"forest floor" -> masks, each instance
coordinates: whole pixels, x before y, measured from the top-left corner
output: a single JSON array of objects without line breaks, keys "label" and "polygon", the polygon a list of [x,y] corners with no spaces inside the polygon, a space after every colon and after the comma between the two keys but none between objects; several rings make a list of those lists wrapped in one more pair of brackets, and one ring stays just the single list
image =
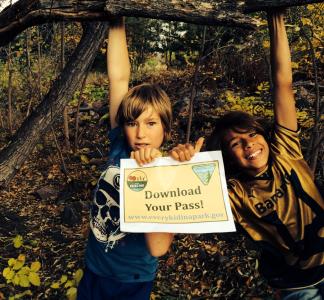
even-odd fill
[{"label": "forest floor", "polygon": [[[75,272],[80,268],[84,268],[84,251],[87,237],[89,218],[89,208],[95,183],[107,158],[109,143],[107,136],[108,128],[101,109],[92,109],[82,113],[79,150],[74,152],[66,150],[63,146],[62,124],[58,121],[54,127],[60,150],[57,149],[53,132],[49,132],[39,143],[27,162],[22,167],[6,189],[0,191],[0,299],[33,299],[66,299],[66,279],[72,279]],[[258,273],[259,254],[245,237],[234,233],[226,234],[176,235],[170,251],[160,259],[159,269],[152,294],[152,299],[172,300],[180,299],[275,299],[273,291]],[[10,258],[16,258],[21,254],[25,254],[25,265],[31,265],[32,262],[38,261],[42,264],[39,271],[40,285],[24,288],[7,282],[2,274]],[[174,99],[185,99],[190,97],[190,89],[181,81],[172,77],[160,83]],[[184,137],[185,130],[181,124],[185,124],[186,112],[180,102],[180,109],[175,113],[173,142]],[[203,115],[207,110],[212,113],[213,107],[207,100],[213,95],[206,90],[200,96],[201,101],[195,111]],[[193,140],[201,134],[209,133],[211,124],[203,123],[194,117],[193,126]],[[71,114],[71,132],[73,132],[73,114]],[[66,175],[63,171],[62,156],[65,164]],[[17,246],[17,235],[22,238]],[[106,100],[102,98],[102,108]],[[186,92],[186,96],[178,94]]]}]

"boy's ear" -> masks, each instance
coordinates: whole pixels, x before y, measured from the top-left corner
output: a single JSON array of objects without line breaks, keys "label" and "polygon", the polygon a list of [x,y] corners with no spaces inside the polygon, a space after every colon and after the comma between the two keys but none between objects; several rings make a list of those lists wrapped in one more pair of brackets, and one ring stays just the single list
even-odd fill
[{"label": "boy's ear", "polygon": [[171,138],[171,132],[165,132],[164,130],[164,142],[169,141]]}]

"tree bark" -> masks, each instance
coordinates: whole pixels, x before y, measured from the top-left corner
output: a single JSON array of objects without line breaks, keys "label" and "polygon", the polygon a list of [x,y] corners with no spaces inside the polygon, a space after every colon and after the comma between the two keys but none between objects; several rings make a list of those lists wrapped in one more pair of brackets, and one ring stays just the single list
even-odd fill
[{"label": "tree bark", "polygon": [[97,21],[110,20],[112,16],[120,15],[180,21],[205,25],[215,25],[245,27],[251,29],[255,28],[257,22],[252,18],[243,14],[246,12],[265,10],[271,8],[301,5],[312,3],[323,2],[323,0],[210,0],[157,0],[153,1],[149,0],[62,0],[58,1],[48,0],[20,0],[0,13],[0,46],[5,45],[18,34],[28,27],[35,25],[53,21],[80,21],[93,20]]},{"label": "tree bark", "polygon": [[93,20],[100,21],[104,20],[109,21],[113,15],[121,15],[153,18],[169,20],[174,20],[194,23],[214,25],[237,26],[253,29],[256,25],[256,21],[250,17],[243,14],[243,2],[235,0],[193,0],[189,1],[181,0],[161,0],[155,1],[145,0],[141,1],[129,0],[63,0],[59,1],[45,0],[20,0],[0,13],[0,46],[5,45],[18,34],[28,27],[39,24],[55,21],[78,21]]},{"label": "tree bark", "polygon": [[245,0],[245,7],[244,11],[247,12],[252,12],[266,10],[274,8],[284,8],[288,7],[295,6],[305,5],[313,3],[319,3],[324,1],[322,0]]},{"label": "tree bark", "polygon": [[80,42],[60,76],[55,81],[52,87],[43,100],[22,125],[16,133],[7,147],[0,151],[0,185],[6,185],[30,154],[40,138],[44,135],[48,128],[57,116],[62,113],[64,107],[73,94],[84,77],[89,65],[93,62],[98,50],[106,35],[108,24],[104,23],[94,22],[84,27],[84,32]]}]

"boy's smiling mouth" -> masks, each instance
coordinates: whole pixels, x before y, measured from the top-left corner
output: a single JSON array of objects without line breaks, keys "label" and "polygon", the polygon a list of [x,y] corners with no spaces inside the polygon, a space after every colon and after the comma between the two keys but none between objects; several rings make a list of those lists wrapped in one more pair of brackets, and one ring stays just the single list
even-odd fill
[{"label": "boy's smiling mouth", "polygon": [[246,156],[246,159],[250,160],[254,160],[255,159],[261,154],[262,150],[260,149]]}]

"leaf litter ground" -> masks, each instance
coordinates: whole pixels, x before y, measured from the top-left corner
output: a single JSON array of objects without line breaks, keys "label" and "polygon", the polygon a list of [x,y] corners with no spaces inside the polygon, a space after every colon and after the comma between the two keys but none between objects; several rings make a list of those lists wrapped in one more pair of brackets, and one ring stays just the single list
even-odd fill
[{"label": "leaf litter ground", "polygon": [[[81,131],[82,135],[79,152],[74,153],[63,149],[63,155],[68,173],[67,177],[62,171],[62,162],[58,154],[52,134],[48,134],[39,144],[37,148],[6,189],[0,191],[0,272],[7,266],[8,258],[17,258],[19,254],[26,254],[26,262],[39,261],[41,265],[41,286],[30,288],[33,296],[24,296],[23,299],[65,299],[67,289],[61,284],[57,289],[50,286],[60,280],[63,274],[71,278],[76,270],[85,266],[83,260],[88,228],[89,205],[91,201],[94,185],[104,165],[109,147],[107,139],[107,125],[100,120],[103,112],[91,111],[83,112],[84,122],[81,115]],[[232,234],[177,235],[168,253],[160,259],[159,269],[152,294],[152,299],[172,300],[179,299],[274,299],[274,293],[258,272],[258,264],[259,254],[244,236]],[[183,139],[184,135],[187,113],[184,109],[190,90],[185,84],[189,79],[178,80],[173,77],[164,76],[160,82],[174,99],[183,99],[177,104],[180,108],[175,114],[173,142]],[[0,273],[0,299],[6,299],[26,289],[8,284]],[[193,130],[194,139],[202,133],[210,132],[210,125],[194,119]],[[201,101],[196,111],[213,110],[212,104]],[[23,239],[23,245],[19,248],[14,248],[13,239],[20,234]],[[60,145],[64,145],[59,123],[56,124],[56,133]],[[201,95],[207,99],[211,94]],[[70,124],[75,124],[72,118]]]}]

